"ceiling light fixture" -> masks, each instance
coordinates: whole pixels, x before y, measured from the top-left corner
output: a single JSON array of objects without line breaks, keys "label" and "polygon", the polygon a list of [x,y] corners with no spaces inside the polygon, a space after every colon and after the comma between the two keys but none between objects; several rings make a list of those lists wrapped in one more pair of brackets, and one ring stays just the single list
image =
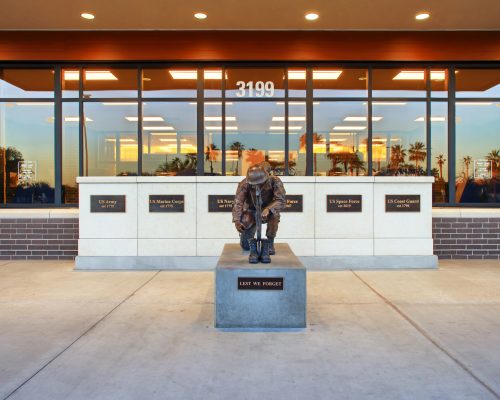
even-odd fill
[{"label": "ceiling light fixture", "polygon": [[[285,127],[283,126],[270,126],[269,130],[285,130]],[[302,128],[302,126],[289,126],[288,129],[291,130],[301,130]]]},{"label": "ceiling light fixture", "polygon": [[[160,116],[145,116],[141,119],[145,122],[160,122],[164,121],[164,118]],[[138,121],[138,117],[130,116],[126,116],[125,119],[131,122],[136,122]]]},{"label": "ceiling light fixture", "polygon": [[310,12],[305,15],[306,20],[313,21],[317,20],[319,17],[319,15],[318,14],[314,12]]},{"label": "ceiling light fixture", "polygon": [[[197,79],[197,70],[169,70],[169,73],[173,79],[180,80],[193,80]],[[209,71],[204,71],[204,80],[222,80],[222,70],[211,70]]]},{"label": "ceiling light fixture", "polygon": [[364,130],[367,128],[364,126],[336,126],[332,129],[335,130],[339,130],[350,131],[348,130],[357,131]]},{"label": "ceiling light fixture", "polygon": [[195,13],[194,16],[196,19],[203,20],[207,18],[207,14],[202,12],[197,12],[199,13]]},{"label": "ceiling light fixture", "polygon": [[[206,116],[205,119],[205,121],[216,122],[220,122],[222,121],[222,117],[220,116]],[[226,116],[226,121],[236,121],[236,117],[234,116]]]},{"label": "ceiling light fixture", "polygon": [[420,12],[416,14],[415,17],[416,20],[424,20],[429,18],[430,16],[431,15],[427,12]]},{"label": "ceiling light fixture", "polygon": [[96,18],[95,17],[94,15],[90,13],[84,12],[85,13],[81,13],[81,17],[88,20],[92,20]]},{"label": "ceiling light fixture", "polygon": [[[85,71],[85,77],[87,81],[94,80],[119,80],[114,74],[109,71]],[[79,71],[73,71],[67,70],[69,71],[64,71],[64,79],[68,81],[78,81],[80,77]]]},{"label": "ceiling light fixture", "polygon": [[[363,121],[367,121],[368,119],[368,117],[364,116],[349,116],[344,118],[344,121],[357,122]],[[372,119],[372,121],[379,121],[383,119],[383,117],[379,117],[373,116]]]},{"label": "ceiling light fixture", "polygon": [[170,131],[175,129],[171,126],[146,126],[142,128],[145,130],[152,130],[150,131],[157,130],[163,130]]},{"label": "ceiling light fixture", "polygon": [[[337,80],[342,73],[342,71],[338,70],[313,70],[313,80]],[[289,70],[288,73],[288,80],[306,80],[306,70]]]},{"label": "ceiling light fixture", "polygon": [[[307,117],[303,116],[290,116],[289,119],[289,121],[305,121]],[[285,117],[283,116],[273,116],[272,119],[272,121],[285,121]]]},{"label": "ceiling light fixture", "polygon": [[[446,121],[446,118],[443,116],[433,116],[435,117],[431,117],[431,122],[442,122]],[[415,119],[414,122],[425,122],[425,117],[422,116]]]}]

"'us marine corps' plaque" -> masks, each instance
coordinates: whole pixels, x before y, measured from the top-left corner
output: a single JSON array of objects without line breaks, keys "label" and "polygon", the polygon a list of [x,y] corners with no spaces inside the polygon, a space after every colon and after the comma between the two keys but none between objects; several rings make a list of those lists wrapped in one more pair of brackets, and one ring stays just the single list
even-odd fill
[{"label": "'us marine corps' plaque", "polygon": [[149,195],[149,212],[167,212],[165,213],[173,212],[171,213],[180,212],[184,212],[184,208],[185,204],[184,195]]}]

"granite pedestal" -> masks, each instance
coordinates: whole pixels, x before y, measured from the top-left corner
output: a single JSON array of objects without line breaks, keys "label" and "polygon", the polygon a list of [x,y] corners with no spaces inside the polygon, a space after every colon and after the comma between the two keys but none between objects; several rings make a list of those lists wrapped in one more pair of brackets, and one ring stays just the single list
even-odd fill
[{"label": "granite pedestal", "polygon": [[273,261],[269,264],[248,264],[248,252],[242,250],[238,244],[226,244],[216,267],[215,302],[215,327],[220,328],[261,328],[265,329],[282,328],[304,328],[306,324],[306,270],[300,260],[296,257],[286,243],[275,244],[277,254],[271,257]]}]

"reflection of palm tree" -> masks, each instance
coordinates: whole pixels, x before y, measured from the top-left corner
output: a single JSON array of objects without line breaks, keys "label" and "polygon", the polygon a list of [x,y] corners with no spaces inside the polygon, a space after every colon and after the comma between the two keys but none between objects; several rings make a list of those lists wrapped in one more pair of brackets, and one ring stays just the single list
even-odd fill
[{"label": "reflection of palm tree", "polygon": [[415,161],[415,165],[417,172],[419,168],[419,162],[425,160],[426,156],[425,146],[423,142],[417,141],[416,142],[410,145],[409,154],[409,160],[411,161]]},{"label": "reflection of palm tree", "polygon": [[359,175],[359,170],[365,170],[364,163],[360,158],[358,153],[342,152],[336,153],[328,153],[327,158],[331,160],[332,164],[332,168],[329,172],[330,174],[334,174],[339,171],[336,165],[340,163],[343,165],[345,175],[349,170],[351,177],[354,173],[354,169],[356,171],[356,175]]},{"label": "reflection of palm tree", "polygon": [[442,179],[443,179],[443,166],[446,160],[443,154],[439,154],[436,158],[437,159],[437,163],[439,168],[439,178]]},{"label": "reflection of palm tree", "polygon": [[391,168],[392,169],[396,170],[404,163],[406,155],[406,150],[400,145],[392,145],[391,148],[390,160]]},{"label": "reflection of palm tree", "polygon": [[265,158],[262,152],[256,149],[253,148],[246,151],[246,157],[245,159],[249,166],[252,166],[264,161],[265,161]]},{"label": "reflection of palm tree", "polygon": [[350,165],[351,175],[353,174],[353,170],[357,171],[356,172],[356,176],[360,175],[359,174],[359,170],[365,171],[366,169],[364,166],[365,163],[360,158],[358,153],[353,153],[353,156],[350,162]]},{"label": "reflection of palm tree", "polygon": [[239,160],[242,156],[242,153],[245,148],[245,145],[238,141],[234,141],[230,146],[230,150],[235,151],[237,151],[237,159],[235,171],[235,175],[238,175],[239,165]]},{"label": "reflection of palm tree", "polygon": [[[313,151],[314,169],[314,173],[317,172],[317,155],[315,151],[314,153],[314,144],[318,144],[323,142],[324,138],[321,134],[313,133]],[[304,134],[300,136],[300,150],[305,150],[306,148],[307,140],[307,136],[308,135]]]},{"label": "reflection of palm tree", "polygon": [[[11,194],[11,185],[6,182],[10,177],[10,172],[15,172],[18,170],[18,166],[19,162],[24,160],[22,153],[14,147],[10,147],[4,148],[0,148],[0,152],[2,160],[2,169],[3,203],[7,203],[7,196]],[[7,193],[9,190],[9,194]]]},{"label": "reflection of palm tree", "polygon": [[469,176],[469,167],[472,160],[473,159],[469,156],[467,156],[463,158],[463,160],[465,167],[466,170],[465,175],[465,180],[468,180]]},{"label": "reflection of palm tree", "polygon": [[210,172],[212,176],[214,173],[213,166],[213,162],[216,161],[219,153],[217,146],[215,144],[211,143],[210,145],[206,147],[205,156],[205,160],[210,162]]},{"label": "reflection of palm tree", "polygon": [[500,169],[500,149],[489,151],[491,152],[486,155],[486,159],[491,162],[492,168],[492,178],[495,178],[499,169]]}]

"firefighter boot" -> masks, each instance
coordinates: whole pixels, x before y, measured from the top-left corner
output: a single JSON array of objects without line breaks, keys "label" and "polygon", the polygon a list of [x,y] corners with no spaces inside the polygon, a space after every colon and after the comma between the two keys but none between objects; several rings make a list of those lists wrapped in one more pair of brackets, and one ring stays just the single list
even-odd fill
[{"label": "firefighter boot", "polygon": [[270,241],[267,239],[262,239],[262,248],[260,256],[260,261],[263,263],[269,263],[271,262],[270,253]]},{"label": "firefighter boot", "polygon": [[249,263],[254,264],[255,264],[259,262],[259,257],[257,249],[257,243],[256,239],[252,239],[254,238],[248,240],[249,247],[250,251],[249,258]]}]

